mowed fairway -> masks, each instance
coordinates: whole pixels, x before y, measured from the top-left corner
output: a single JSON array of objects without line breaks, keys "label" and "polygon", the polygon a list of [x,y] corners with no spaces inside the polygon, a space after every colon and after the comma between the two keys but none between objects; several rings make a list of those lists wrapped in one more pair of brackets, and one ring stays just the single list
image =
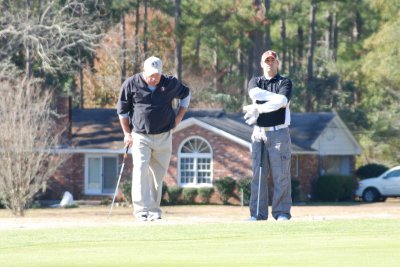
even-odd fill
[{"label": "mowed fairway", "polygon": [[[184,220],[177,221],[178,211],[171,208],[170,213],[172,219],[154,223],[123,222],[126,218],[116,214],[114,218],[96,219],[95,213],[89,213],[93,218],[71,226],[56,226],[43,222],[41,216],[30,216],[40,227],[30,224],[22,224],[17,218],[16,225],[20,222],[21,227],[0,227],[0,266],[399,266],[400,258],[400,218],[391,210],[386,218],[373,218],[360,216],[328,219],[310,216],[288,222],[246,222],[241,220],[219,221]],[[200,209],[200,213],[208,209],[213,213],[221,207],[190,207]],[[239,207],[227,207],[240,214],[246,210]],[[70,211],[62,209],[60,217],[64,216]],[[127,210],[121,209],[116,211],[124,214]],[[0,216],[0,222],[8,220]],[[117,223],[105,223],[114,219]],[[79,208],[72,212],[78,213]],[[23,217],[22,221],[30,220]]]}]

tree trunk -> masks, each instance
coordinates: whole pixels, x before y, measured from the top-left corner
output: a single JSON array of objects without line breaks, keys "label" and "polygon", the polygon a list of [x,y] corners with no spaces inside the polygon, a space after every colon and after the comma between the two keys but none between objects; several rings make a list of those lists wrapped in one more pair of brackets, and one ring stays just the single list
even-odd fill
[{"label": "tree trunk", "polygon": [[280,61],[281,62],[280,67],[280,72],[285,73],[286,69],[287,60],[286,57],[287,52],[286,49],[286,29],[285,12],[282,12],[280,28],[280,35],[282,46],[281,56]]},{"label": "tree trunk", "polygon": [[271,48],[271,40],[270,29],[270,25],[272,20],[269,17],[270,7],[271,1],[269,0],[265,0],[264,4],[265,6],[265,16],[268,22],[268,23],[265,24],[265,50],[270,50]]},{"label": "tree trunk", "polygon": [[82,109],[84,109],[84,94],[83,77],[83,69],[82,60],[81,49],[79,46],[78,51],[78,56],[79,74],[79,80],[80,94],[80,98],[79,107]]},{"label": "tree trunk", "polygon": [[303,64],[303,60],[304,44],[304,31],[302,26],[298,26],[297,31],[297,43],[296,47],[297,51],[297,60],[295,60],[295,61],[297,65],[296,70],[301,69]]},{"label": "tree trunk", "polygon": [[125,20],[125,16],[124,12],[121,12],[121,35],[121,58],[122,62],[121,63],[121,84],[125,81],[126,77],[126,31]]},{"label": "tree trunk", "polygon": [[144,0],[144,12],[143,29],[143,55],[144,53],[146,59],[147,55],[148,46],[147,42],[147,33],[148,35],[147,28],[147,19],[148,21],[147,14],[147,0]]},{"label": "tree trunk", "polygon": [[308,44],[309,48],[307,57],[308,59],[307,70],[306,91],[307,89],[305,108],[306,106],[306,112],[312,112],[314,111],[313,104],[313,93],[314,89],[313,80],[313,63],[315,44],[315,26],[316,22],[315,20],[317,5],[314,0],[313,0],[310,6],[309,23],[309,37]]},{"label": "tree trunk", "polygon": [[[256,27],[253,32],[252,39],[252,40],[254,44],[253,48],[254,58],[252,66],[252,74],[256,76],[258,76],[262,75],[262,71],[260,65],[260,63],[261,57],[264,51],[263,50],[263,34],[261,30],[257,24]],[[261,20],[259,19],[265,19],[265,15],[261,17],[260,13],[261,14],[265,11],[261,0],[253,0],[254,15],[257,23]]]},{"label": "tree trunk", "polygon": [[180,80],[182,79],[182,42],[183,44],[182,39],[183,33],[181,32],[182,28],[180,24],[181,12],[180,8],[181,2],[181,0],[175,0],[175,36],[176,40],[175,57],[175,74],[179,81]]},{"label": "tree trunk", "polygon": [[[29,44],[27,44],[25,52],[26,54],[25,75],[27,79],[28,79],[32,78],[33,72],[33,65],[32,50],[32,46],[30,42]],[[32,7],[31,0],[26,0],[26,15],[29,21],[30,17],[31,19],[32,11]]]},{"label": "tree trunk", "polygon": [[136,73],[140,72],[140,55],[139,36],[139,32],[140,12],[140,0],[137,0],[136,4],[135,25],[135,36],[134,40],[135,44],[135,50],[133,62],[133,67],[134,73]]},{"label": "tree trunk", "polygon": [[196,39],[195,48],[195,61],[194,63],[196,67],[196,71],[199,66],[200,59],[200,55],[201,39],[201,35],[200,30],[199,32]]},{"label": "tree trunk", "polygon": [[[247,81],[251,81],[250,80],[253,76],[254,73],[253,68],[254,56],[254,44],[252,43],[250,43],[248,48],[247,61]],[[250,35],[250,39],[254,38],[251,36],[255,33],[251,32]],[[246,83],[246,87],[247,89],[247,85]]]},{"label": "tree trunk", "polygon": [[336,62],[337,58],[338,42],[338,30],[337,11],[337,7],[336,2],[335,0],[333,4],[334,6],[334,11],[332,15],[332,55],[334,61]]},{"label": "tree trunk", "polygon": [[355,42],[359,41],[362,30],[362,25],[363,23],[361,15],[359,11],[360,10],[355,10],[353,25],[352,37],[352,41]]},{"label": "tree trunk", "polygon": [[331,42],[332,25],[332,15],[330,11],[326,11],[325,16],[325,18],[328,23],[328,28],[325,28],[324,31],[324,39],[325,53],[325,58],[328,59],[330,58],[330,51],[332,40]]},{"label": "tree trunk", "polygon": [[238,63],[239,77],[243,78],[243,82],[244,81],[240,87],[240,93],[239,91],[240,97],[240,103],[242,103],[242,105],[246,105],[246,97],[247,93],[246,88],[247,88],[246,84],[245,73],[244,67],[245,69],[244,62],[243,53],[240,47],[239,48],[237,52],[237,59]]}]

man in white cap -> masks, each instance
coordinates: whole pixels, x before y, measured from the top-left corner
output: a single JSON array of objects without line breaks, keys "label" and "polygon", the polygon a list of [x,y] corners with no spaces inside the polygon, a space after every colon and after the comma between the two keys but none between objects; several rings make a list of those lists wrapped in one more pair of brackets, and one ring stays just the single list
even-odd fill
[{"label": "man in white cap", "polygon": [[292,217],[290,212],[292,203],[291,194],[291,179],[290,172],[291,150],[291,140],[288,126],[290,125],[290,111],[289,107],[292,93],[292,84],[291,80],[279,75],[278,70],[279,65],[278,56],[275,51],[269,50],[264,52],[261,58],[261,65],[264,75],[258,77],[254,77],[250,80],[248,85],[249,95],[254,104],[243,107],[246,112],[245,118],[248,124],[254,124],[254,128],[252,136],[253,177],[251,185],[250,212],[250,220],[268,220],[268,201],[269,203],[267,177],[270,172],[273,182],[272,215],[277,221],[287,221]]},{"label": "man in white cap", "polygon": [[[161,219],[162,212],[160,208],[162,193],[162,183],[169,165],[172,149],[172,131],[181,121],[188,108],[190,100],[190,90],[174,77],[162,74],[163,65],[161,59],[153,56],[144,61],[143,72],[133,75],[122,84],[118,101],[117,110],[124,135],[124,141],[125,147],[131,147],[133,161],[132,182],[132,199],[135,219],[139,221],[152,221]],[[179,106],[176,114],[172,104],[174,99],[178,99]]]}]

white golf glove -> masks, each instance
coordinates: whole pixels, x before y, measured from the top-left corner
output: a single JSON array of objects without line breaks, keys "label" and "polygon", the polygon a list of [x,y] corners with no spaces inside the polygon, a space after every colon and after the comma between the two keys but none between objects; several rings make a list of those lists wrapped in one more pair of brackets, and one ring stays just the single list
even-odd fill
[{"label": "white golf glove", "polygon": [[267,137],[263,128],[264,127],[254,126],[253,132],[251,138],[252,142],[261,141],[267,142]]},{"label": "white golf glove", "polygon": [[257,105],[256,104],[253,104],[245,106],[244,105],[243,110],[247,113],[244,115],[244,119],[246,119],[246,123],[249,125],[251,125],[255,124],[259,116],[259,113],[257,109]]}]

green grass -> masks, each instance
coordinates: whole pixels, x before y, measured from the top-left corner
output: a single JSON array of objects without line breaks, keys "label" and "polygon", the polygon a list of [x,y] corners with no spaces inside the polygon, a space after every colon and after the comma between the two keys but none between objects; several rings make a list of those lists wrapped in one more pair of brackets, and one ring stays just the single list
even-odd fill
[{"label": "green grass", "polygon": [[357,220],[307,221],[295,221],[279,223],[269,222],[218,224],[188,224],[182,225],[142,224],[126,227],[107,226],[94,228],[30,229],[0,230],[0,266],[167,266],[332,266],[399,266],[400,258],[400,219],[375,220],[371,219],[360,219]]}]

